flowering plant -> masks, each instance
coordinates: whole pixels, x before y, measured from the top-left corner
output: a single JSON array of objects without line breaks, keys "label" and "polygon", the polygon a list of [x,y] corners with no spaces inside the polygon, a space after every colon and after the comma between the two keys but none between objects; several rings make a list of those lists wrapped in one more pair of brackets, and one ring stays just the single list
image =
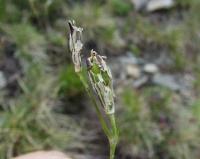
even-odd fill
[{"label": "flowering plant", "polygon": [[[83,43],[81,42],[81,38],[83,29],[79,27],[76,26],[74,21],[69,21],[70,34],[69,35],[69,47],[71,52],[73,64],[74,64],[75,71],[79,77],[85,88],[90,98],[93,103],[95,109],[103,130],[109,141],[110,147],[110,159],[114,159],[115,151],[118,140],[118,131],[115,120],[115,110],[114,99],[113,82],[112,75],[110,69],[106,63],[105,59],[107,58],[104,56],[99,55],[98,53],[93,50],[91,50],[90,56],[86,59],[88,76],[87,78],[84,73],[81,62],[81,51],[83,47]],[[103,114],[100,108],[102,107],[104,109],[105,117],[106,115],[107,119],[105,119]],[[93,89],[91,89],[88,83],[89,81]],[[95,92],[98,98],[92,94],[95,94],[92,92]],[[98,103],[100,103],[101,107],[99,107]],[[108,118],[109,123],[107,121]]]}]

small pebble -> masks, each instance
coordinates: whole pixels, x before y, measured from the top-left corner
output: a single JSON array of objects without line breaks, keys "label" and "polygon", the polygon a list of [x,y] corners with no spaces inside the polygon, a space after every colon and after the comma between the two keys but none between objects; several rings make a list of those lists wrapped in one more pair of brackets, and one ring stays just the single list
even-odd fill
[{"label": "small pebble", "polygon": [[135,79],[139,78],[141,74],[140,70],[137,65],[127,65],[126,69],[127,75]]},{"label": "small pebble", "polygon": [[35,152],[24,155],[14,158],[12,159],[73,159],[60,152],[56,151],[37,151],[39,152]]},{"label": "small pebble", "polygon": [[144,65],[144,69],[143,67],[144,72],[152,74],[154,74],[158,72],[158,67],[154,64],[149,63],[149,64]]},{"label": "small pebble", "polygon": [[174,6],[174,0],[150,0],[146,7],[146,10],[149,12],[151,12],[162,9],[168,9]]}]

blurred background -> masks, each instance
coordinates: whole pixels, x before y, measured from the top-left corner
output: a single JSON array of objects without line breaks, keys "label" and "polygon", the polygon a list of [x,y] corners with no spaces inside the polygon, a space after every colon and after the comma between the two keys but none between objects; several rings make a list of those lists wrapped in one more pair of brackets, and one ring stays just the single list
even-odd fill
[{"label": "blurred background", "polygon": [[106,55],[113,74],[116,97],[116,112],[117,120],[120,130],[120,141],[117,148],[116,159],[200,159],[200,153],[200,53],[200,0],[195,0],[0,0],[0,159],[7,159],[25,153],[37,150],[44,150],[57,149],[63,151],[80,159],[106,159],[108,155],[108,144],[99,124],[96,114],[79,80],[74,72],[68,47],[67,33],[69,32],[66,20],[74,19],[78,26],[84,27],[83,38],[84,44],[83,57],[89,56],[89,50],[94,49],[102,55]]}]

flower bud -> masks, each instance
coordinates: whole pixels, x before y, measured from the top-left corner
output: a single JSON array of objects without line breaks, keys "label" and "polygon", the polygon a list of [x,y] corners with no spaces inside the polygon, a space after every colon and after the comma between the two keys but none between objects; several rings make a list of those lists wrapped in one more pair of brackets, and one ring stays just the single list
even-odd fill
[{"label": "flower bud", "polygon": [[96,52],[92,50],[91,52],[91,56],[87,59],[87,64],[89,77],[91,84],[99,99],[104,108],[105,112],[108,114],[112,114],[115,112],[114,103],[114,99],[113,84],[112,77],[110,69],[107,65],[105,61],[106,58],[107,57],[98,55],[97,52]]},{"label": "flower bud", "polygon": [[75,26],[75,22],[74,21],[70,21],[68,22],[70,30],[69,39],[69,48],[72,54],[72,60],[74,64],[75,70],[75,72],[80,72],[81,70],[81,52],[83,45],[81,41],[81,38],[83,29]]}]

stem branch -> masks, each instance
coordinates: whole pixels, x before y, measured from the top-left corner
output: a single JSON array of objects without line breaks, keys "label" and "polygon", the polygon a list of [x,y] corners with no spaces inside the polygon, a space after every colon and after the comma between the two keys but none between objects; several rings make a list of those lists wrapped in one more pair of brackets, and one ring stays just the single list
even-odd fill
[{"label": "stem branch", "polygon": [[109,116],[112,129],[112,134],[110,138],[109,137],[110,151],[110,159],[114,159],[116,147],[118,142],[118,130],[117,128],[114,114],[110,114]]}]

